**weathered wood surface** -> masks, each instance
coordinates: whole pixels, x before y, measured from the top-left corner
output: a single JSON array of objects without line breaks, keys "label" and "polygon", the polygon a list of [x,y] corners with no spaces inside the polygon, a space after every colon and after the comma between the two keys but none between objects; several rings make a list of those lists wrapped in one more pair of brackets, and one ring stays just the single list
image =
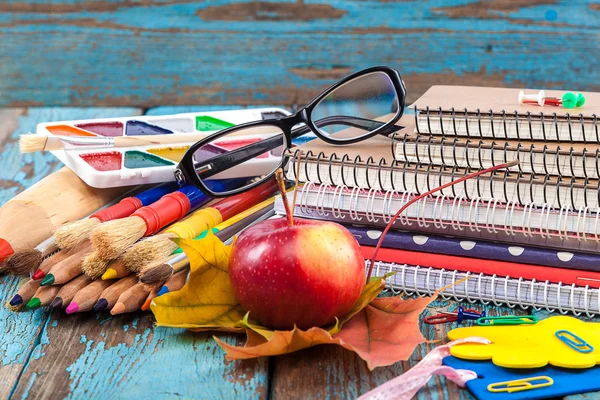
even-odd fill
[{"label": "weathered wood surface", "polygon": [[589,0],[461,0],[401,1],[379,0],[354,1],[332,0],[207,1],[183,0],[4,0],[0,8],[0,106],[62,105],[67,106],[132,106],[147,107],[165,104],[260,104],[267,102],[288,105],[305,102],[326,85],[352,71],[375,64],[391,65],[401,71],[409,89],[409,100],[413,100],[434,83],[600,90],[599,47],[600,3]]}]

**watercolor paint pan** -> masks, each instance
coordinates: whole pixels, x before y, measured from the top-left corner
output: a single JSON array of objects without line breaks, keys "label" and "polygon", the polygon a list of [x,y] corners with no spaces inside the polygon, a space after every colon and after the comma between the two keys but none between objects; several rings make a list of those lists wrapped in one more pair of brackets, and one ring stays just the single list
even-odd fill
[{"label": "watercolor paint pan", "polygon": [[[153,116],[138,116],[102,119],[50,122],[42,123],[37,126],[37,134],[48,136],[87,136],[108,137],[183,134],[211,134],[223,129],[243,123],[283,116],[291,114],[286,110],[279,108],[260,108]],[[100,149],[75,149],[52,151],[55,156],[72,170],[90,186],[100,188],[159,183],[174,180],[174,169],[192,143],[186,144],[152,145],[122,148]],[[215,179],[254,176],[271,171],[280,162],[280,154],[266,153],[249,162],[244,163],[243,168],[235,168],[214,176]],[[253,136],[230,139],[218,144],[229,151],[261,139]]]}]

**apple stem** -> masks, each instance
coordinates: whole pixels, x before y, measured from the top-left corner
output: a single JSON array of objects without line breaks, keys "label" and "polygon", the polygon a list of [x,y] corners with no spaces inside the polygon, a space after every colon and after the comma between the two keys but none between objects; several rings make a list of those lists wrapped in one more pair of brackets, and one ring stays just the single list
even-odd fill
[{"label": "apple stem", "polygon": [[286,189],[284,179],[284,174],[283,169],[279,168],[275,173],[275,177],[279,186],[280,191],[283,202],[285,208],[288,226],[293,227],[293,215],[288,201]]},{"label": "apple stem", "polygon": [[368,283],[370,280],[376,257],[386,235],[389,231],[400,214],[410,206],[421,199],[430,195],[431,194],[462,182],[471,179],[480,175],[495,171],[501,169],[509,168],[518,164],[519,160],[518,159],[507,163],[501,164],[467,175],[431,190],[413,198],[400,208],[387,225],[380,237],[371,259],[366,282]]}]

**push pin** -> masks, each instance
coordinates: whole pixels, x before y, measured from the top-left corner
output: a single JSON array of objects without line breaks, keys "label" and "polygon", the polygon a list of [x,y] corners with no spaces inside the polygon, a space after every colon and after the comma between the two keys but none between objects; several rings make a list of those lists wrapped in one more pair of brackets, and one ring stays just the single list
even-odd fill
[{"label": "push pin", "polygon": [[544,89],[535,94],[525,94],[524,91],[520,91],[518,96],[519,104],[537,104],[541,106],[562,106],[568,109],[584,106],[586,100],[584,95],[581,93],[566,92],[561,98],[553,97],[546,97]]},{"label": "push pin", "polygon": [[424,322],[428,324],[440,324],[444,323],[453,322],[461,323],[466,320],[476,320],[486,316],[485,310],[480,313],[474,309],[465,309],[461,305],[458,309],[458,312],[445,312],[436,315],[425,317]]},{"label": "push pin", "polygon": [[545,106],[545,101],[546,99],[544,90],[539,91],[539,93],[535,94],[526,94],[521,90],[518,97],[519,104],[537,104],[541,106]]}]

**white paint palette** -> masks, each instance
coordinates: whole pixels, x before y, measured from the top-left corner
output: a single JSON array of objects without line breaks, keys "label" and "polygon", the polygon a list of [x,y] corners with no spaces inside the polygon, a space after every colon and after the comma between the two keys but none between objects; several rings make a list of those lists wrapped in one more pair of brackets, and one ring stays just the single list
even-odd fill
[{"label": "white paint palette", "polygon": [[[174,169],[192,143],[172,145],[152,145],[132,147],[93,149],[88,148],[51,151],[57,158],[70,168],[91,187],[101,188],[158,183],[174,180]],[[37,135],[52,136],[115,137],[180,134],[211,134],[226,128],[243,123],[285,116],[290,114],[287,110],[279,108],[258,108],[168,115],[164,116],[140,116],[104,119],[51,122],[38,124]],[[255,176],[270,172],[277,166],[281,159],[280,155],[268,153],[263,156],[244,164],[244,168],[237,168],[216,175],[215,179]],[[250,144],[260,138],[250,137],[235,137],[235,142],[217,143],[230,150]]]}]

